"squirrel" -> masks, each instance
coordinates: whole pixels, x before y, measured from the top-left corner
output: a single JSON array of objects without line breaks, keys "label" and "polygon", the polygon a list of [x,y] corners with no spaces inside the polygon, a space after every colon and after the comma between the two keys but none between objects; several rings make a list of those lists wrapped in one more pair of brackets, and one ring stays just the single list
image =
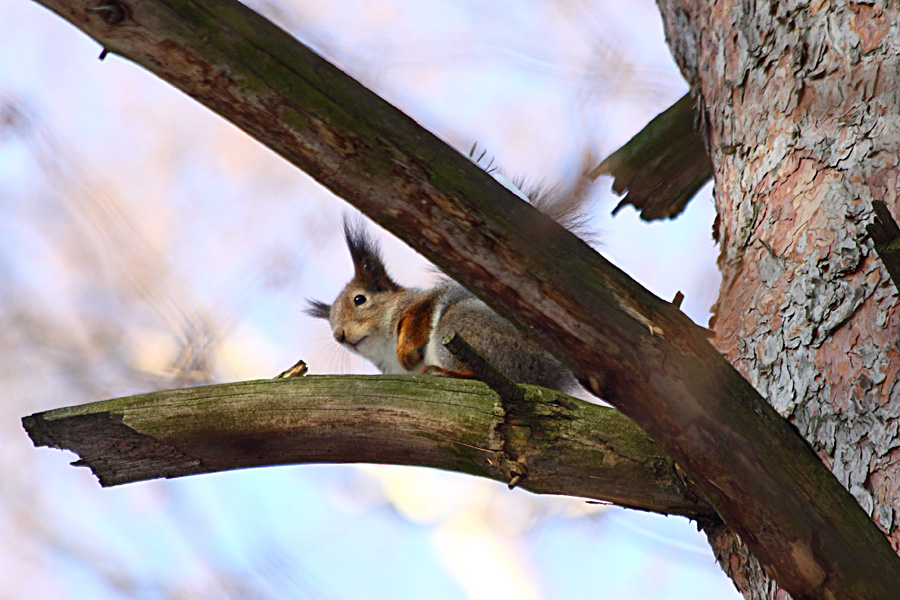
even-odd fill
[{"label": "squirrel", "polygon": [[[447,278],[428,290],[400,286],[388,275],[378,244],[361,222],[353,222],[345,216],[343,229],[354,267],[354,276],[332,304],[308,300],[307,314],[329,321],[334,338],[341,346],[368,359],[384,374],[420,373],[465,378],[478,377],[443,346],[442,339],[455,332],[512,381],[537,385],[568,393],[578,386],[574,375],[551,354],[461,285]],[[578,227],[575,203],[557,202],[540,198],[532,203],[552,218]]]}]

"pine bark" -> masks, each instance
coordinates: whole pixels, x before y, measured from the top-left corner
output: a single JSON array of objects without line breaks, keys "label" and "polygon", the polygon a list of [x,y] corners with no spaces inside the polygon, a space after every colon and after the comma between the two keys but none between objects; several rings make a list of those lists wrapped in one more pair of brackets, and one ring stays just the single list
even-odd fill
[{"label": "pine bark", "polygon": [[[789,419],[890,540],[895,552],[900,544],[900,528],[896,511],[900,503],[900,344],[900,311],[895,287],[874,248],[865,226],[872,222],[873,202],[883,201],[896,218],[900,149],[900,95],[897,84],[900,62],[898,7],[876,2],[849,3],[756,1],[659,0],[669,44],[697,99],[714,168],[717,220],[714,233],[722,248],[719,260],[723,281],[715,313],[715,345],[782,415]],[[790,597],[765,575],[738,536],[719,528],[707,532],[722,565],[748,599],[769,599]]]}]

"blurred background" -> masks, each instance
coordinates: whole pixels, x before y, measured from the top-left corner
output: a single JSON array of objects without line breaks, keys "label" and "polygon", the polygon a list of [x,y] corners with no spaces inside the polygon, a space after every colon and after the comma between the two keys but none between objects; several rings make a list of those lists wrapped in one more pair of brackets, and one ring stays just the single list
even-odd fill
[{"label": "blurred background", "polygon": [[[739,598],[692,522],[561,498],[541,497],[470,477],[423,469],[370,466],[308,466],[250,470],[101,489],[88,470],[67,466],[74,454],[33,447],[19,423],[22,416],[54,408],[165,388],[273,376],[303,357],[313,373],[373,373],[371,365],[344,352],[331,340],[327,325],[302,314],[304,297],[331,301],[352,273],[338,225],[346,204],[222,119],[133,64],[111,55],[101,62],[97,43],[30,0],[0,0],[0,377],[0,599],[436,598],[621,599]],[[409,0],[271,0],[252,5],[465,154],[476,141],[505,175],[566,190],[576,188],[582,173],[615,149],[688,90],[667,50],[658,13],[653,1]],[[608,178],[589,187],[600,252],[662,298],[685,292],[684,311],[704,325],[719,283],[711,234],[714,212],[707,188],[676,221],[645,224],[628,208],[613,219]],[[424,260],[379,229],[391,274],[403,284],[426,285],[433,278]]]}]

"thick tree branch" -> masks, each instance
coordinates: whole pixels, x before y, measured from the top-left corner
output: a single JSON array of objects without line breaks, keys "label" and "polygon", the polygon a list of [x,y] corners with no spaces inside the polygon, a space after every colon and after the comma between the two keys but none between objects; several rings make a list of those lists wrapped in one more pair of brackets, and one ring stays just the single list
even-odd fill
[{"label": "thick tree branch", "polygon": [[311,376],[299,378],[254,381],[165,391],[38,413],[22,420],[35,444],[72,450],[81,457],[76,464],[89,466],[104,487],[155,478],[282,464],[323,463],[371,463],[428,466],[509,482],[509,447],[515,447],[516,460],[528,469],[518,485],[534,492],[584,497],[665,514],[678,514],[703,521],[718,520],[712,508],[699,498],[697,490],[678,473],[673,460],[621,413],[548,390],[526,385],[514,420],[504,413],[501,400],[481,382],[426,376]]},{"label": "thick tree branch", "polygon": [[279,29],[233,0],[125,0],[122,10],[91,10],[100,5],[79,0],[40,0],[112,50],[137,62],[239,125],[402,238],[452,276],[464,282],[501,313],[522,324],[569,366],[590,389],[618,407],[672,454],[728,525],[737,531],[767,568],[797,598],[893,598],[900,586],[900,562],[879,530],[794,431],[705,340],[702,331],[671,305],[653,296],[578,240],[528,206],[465,158]]}]

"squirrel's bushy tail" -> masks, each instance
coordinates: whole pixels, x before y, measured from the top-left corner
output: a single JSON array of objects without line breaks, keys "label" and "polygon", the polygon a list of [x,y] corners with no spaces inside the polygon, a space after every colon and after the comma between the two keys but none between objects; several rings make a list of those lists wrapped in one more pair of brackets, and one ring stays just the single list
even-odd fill
[{"label": "squirrel's bushy tail", "polygon": [[487,152],[483,150],[478,154],[477,143],[472,146],[468,157],[503,185],[527,201],[541,212],[552,219],[589,244],[597,243],[596,232],[590,228],[590,205],[592,200],[589,193],[590,181],[586,178],[579,178],[575,185],[567,189],[530,182],[523,178],[510,180],[495,166],[493,158],[486,159]]},{"label": "squirrel's bushy tail", "polygon": [[586,183],[579,183],[572,188],[567,190],[539,185],[517,185],[533,206],[546,215],[589,244],[596,242],[596,232],[591,229],[589,207],[591,200]]}]

